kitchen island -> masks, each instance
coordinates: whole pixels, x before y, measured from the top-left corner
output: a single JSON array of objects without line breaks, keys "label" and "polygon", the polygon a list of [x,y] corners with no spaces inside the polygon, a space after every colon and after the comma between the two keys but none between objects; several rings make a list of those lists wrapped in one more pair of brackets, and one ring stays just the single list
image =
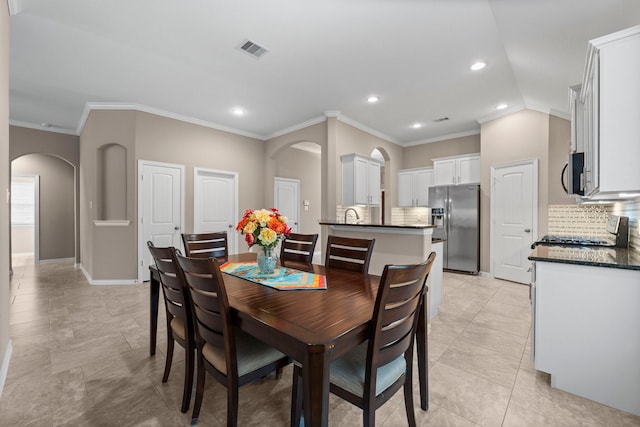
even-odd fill
[{"label": "kitchen island", "polygon": [[386,264],[414,264],[424,262],[428,257],[431,251],[431,240],[434,226],[426,224],[391,225],[387,224],[349,224],[332,221],[320,221],[319,224],[323,226],[322,235],[334,235],[342,237],[376,239],[370,263],[369,273],[380,276]]},{"label": "kitchen island", "polygon": [[443,272],[442,253],[443,239],[432,240],[432,234],[434,226],[423,223],[397,224],[348,224],[332,221],[319,221],[320,225],[324,226],[323,235],[331,234],[342,237],[375,239],[375,242],[370,264],[369,273],[377,275],[381,275],[386,264],[414,264],[424,262],[432,251],[436,252],[437,256],[428,278],[429,291],[427,295],[428,316],[430,321],[437,314],[441,303],[441,291]]},{"label": "kitchen island", "polygon": [[637,329],[640,324],[640,261],[635,250],[603,247],[587,247],[537,246],[529,258],[533,261],[531,294],[532,302],[532,353],[535,369],[551,374],[551,386],[640,416],[640,334]]}]

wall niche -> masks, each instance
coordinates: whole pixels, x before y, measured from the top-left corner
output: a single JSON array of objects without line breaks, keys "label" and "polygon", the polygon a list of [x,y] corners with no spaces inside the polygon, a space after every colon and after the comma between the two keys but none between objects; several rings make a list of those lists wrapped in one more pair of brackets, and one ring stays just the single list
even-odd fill
[{"label": "wall niche", "polygon": [[98,159],[97,163],[98,167],[97,175],[98,179],[97,210],[97,219],[106,221],[119,220],[127,220],[127,149],[122,145],[115,143],[110,143],[101,146],[98,150]]}]

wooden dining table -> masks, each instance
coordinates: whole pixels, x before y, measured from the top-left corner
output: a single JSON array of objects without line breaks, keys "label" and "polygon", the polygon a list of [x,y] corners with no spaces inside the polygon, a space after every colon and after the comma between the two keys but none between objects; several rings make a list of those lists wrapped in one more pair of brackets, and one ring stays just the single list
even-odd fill
[{"label": "wooden dining table", "polygon": [[[236,326],[286,354],[301,364],[303,373],[303,401],[305,425],[314,426],[328,426],[329,388],[329,370],[331,362],[367,339],[380,278],[381,277],[316,265],[299,264],[291,267],[326,276],[327,290],[278,290],[232,275],[224,274],[224,281]],[[417,334],[417,343],[421,406],[423,410],[428,410],[428,390],[426,304],[423,304]],[[159,276],[155,266],[151,266],[150,295],[151,337],[150,354],[155,354],[159,293]],[[255,252],[228,256],[228,261],[233,262],[255,261]]]}]

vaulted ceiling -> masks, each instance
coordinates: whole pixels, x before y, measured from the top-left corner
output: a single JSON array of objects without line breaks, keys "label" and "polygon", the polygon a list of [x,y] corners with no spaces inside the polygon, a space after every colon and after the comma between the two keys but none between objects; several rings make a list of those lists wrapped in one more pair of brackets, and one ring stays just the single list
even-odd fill
[{"label": "vaulted ceiling", "polygon": [[[640,0],[243,0],[225,1],[203,0],[11,0],[10,119],[12,124],[78,133],[86,103],[129,104],[264,139],[318,119],[327,111],[338,112],[344,120],[404,146],[477,132],[481,121],[527,107],[561,116],[568,114],[567,87],[580,83],[588,40],[640,23]],[[269,50],[258,59],[238,49],[248,39]],[[478,60],[487,63],[484,69],[472,72],[469,67]],[[370,94],[380,97],[377,103],[366,102]],[[233,115],[233,108],[243,108],[243,116]],[[496,111],[497,104],[508,104],[506,110]]]}]

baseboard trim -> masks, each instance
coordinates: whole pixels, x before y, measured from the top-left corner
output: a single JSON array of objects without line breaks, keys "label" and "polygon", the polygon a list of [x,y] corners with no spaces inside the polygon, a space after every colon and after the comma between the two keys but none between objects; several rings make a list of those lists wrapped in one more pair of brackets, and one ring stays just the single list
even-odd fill
[{"label": "baseboard trim", "polygon": [[3,359],[2,366],[0,369],[0,398],[1,398],[5,382],[7,377],[10,359],[12,354],[12,343],[10,339],[8,342],[6,351]]},{"label": "baseboard trim", "polygon": [[493,278],[494,276],[489,272],[481,271],[477,274],[479,274],[479,276],[484,277]]},{"label": "baseboard trim", "polygon": [[64,262],[75,261],[75,257],[69,257],[69,258],[49,259],[42,260],[37,261],[37,263],[42,264],[55,263]]},{"label": "baseboard trim", "polygon": [[138,280],[94,280],[87,271],[81,263],[79,267],[87,280],[91,285],[134,285],[140,283]]}]

